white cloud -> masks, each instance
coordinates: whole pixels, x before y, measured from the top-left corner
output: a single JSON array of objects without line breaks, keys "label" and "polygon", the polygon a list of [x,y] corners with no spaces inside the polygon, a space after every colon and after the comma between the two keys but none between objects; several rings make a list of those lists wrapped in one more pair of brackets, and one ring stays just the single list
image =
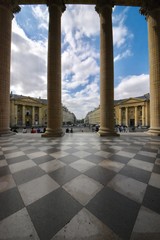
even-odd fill
[{"label": "white cloud", "polygon": [[114,62],[119,61],[123,59],[133,55],[133,54],[130,49],[127,49],[127,50],[119,54],[114,58]]},{"label": "white cloud", "polygon": [[140,74],[142,75],[138,75],[128,76],[121,80],[121,81],[117,87],[115,88],[114,93],[114,99],[118,100],[119,99],[123,99],[131,97],[136,97],[141,96],[147,93],[149,93],[149,75],[145,74]]},{"label": "white cloud", "polygon": [[46,81],[46,42],[38,41],[34,41],[28,38],[22,29],[18,25],[14,19],[12,23],[12,47],[11,70],[11,90],[15,93],[30,96],[37,96],[46,97],[47,90]]},{"label": "white cloud", "polygon": [[[62,15],[62,97],[63,103],[68,109],[76,114],[77,118],[85,117],[85,115],[99,105],[99,37],[100,25],[99,16],[92,5],[79,6],[67,5],[67,9]],[[11,90],[15,93],[29,96],[46,98],[47,94],[47,46],[48,16],[48,8],[40,5],[30,6],[30,17],[29,22],[31,25],[33,19],[34,23],[31,29],[32,31],[30,34],[26,33],[27,23],[27,19],[23,19],[24,24],[19,25],[16,21],[16,19],[13,20],[12,49],[11,80]],[[113,32],[114,46],[121,52],[117,52],[117,55],[114,60],[119,61],[132,55],[131,50],[127,47],[126,42],[133,36],[125,25],[125,21],[127,12],[127,8],[119,15],[113,15]],[[124,79],[116,89],[116,96],[121,96],[120,93],[127,91],[131,93],[131,91],[126,89],[123,85],[127,85],[132,77]],[[130,83],[127,88],[130,89]],[[38,26],[35,28],[35,23]],[[40,35],[36,37],[38,33]],[[23,14],[23,12],[18,14]]]}]

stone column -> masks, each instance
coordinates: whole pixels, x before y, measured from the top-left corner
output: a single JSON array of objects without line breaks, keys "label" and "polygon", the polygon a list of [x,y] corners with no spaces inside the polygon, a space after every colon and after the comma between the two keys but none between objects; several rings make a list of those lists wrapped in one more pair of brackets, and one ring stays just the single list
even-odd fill
[{"label": "stone column", "polygon": [[22,107],[22,125],[25,126],[26,126],[26,110],[25,112],[26,109],[24,105]]},{"label": "stone column", "polygon": [[159,8],[154,9],[148,13],[148,31],[149,47],[150,67],[150,126],[149,133],[160,136],[160,6],[157,7]]},{"label": "stone column", "polygon": [[101,136],[108,136],[117,135],[117,134],[114,130],[114,78],[113,73],[114,75],[113,62],[113,50],[112,17],[112,5],[101,0],[100,0],[96,6],[96,10],[99,14],[100,18],[100,128],[98,134]]},{"label": "stone column", "polygon": [[146,126],[149,126],[149,115],[148,110],[149,112],[149,108],[148,104],[149,106],[148,102],[146,102],[145,109],[145,117],[146,121],[145,122]]},{"label": "stone column", "polygon": [[150,128],[148,132],[150,134],[160,136],[160,5],[159,1],[147,1],[146,6],[140,9],[141,14],[145,15],[148,23],[148,33],[149,53],[150,75]]},{"label": "stone column", "polygon": [[128,125],[128,107],[126,107],[126,112],[125,110],[126,118],[126,125],[128,128],[129,123]]},{"label": "stone column", "polygon": [[2,136],[6,134],[11,134],[10,129],[10,66],[11,46],[11,31],[13,14],[14,10],[13,6],[6,1],[2,0],[4,1],[0,1],[0,136]]},{"label": "stone column", "polygon": [[142,107],[142,126],[145,126],[145,109],[143,104]]},{"label": "stone column", "polygon": [[18,111],[18,106],[16,105],[13,107],[15,108],[14,113],[15,111],[15,125],[17,125],[17,121],[18,113],[17,115]]},{"label": "stone column", "polygon": [[48,47],[48,84],[47,88],[48,98],[48,114],[47,127],[46,132],[41,136],[46,137],[59,137],[63,135],[62,126],[62,113],[61,92],[61,17],[62,13],[65,9],[65,5],[64,5],[62,0],[52,0],[54,1],[49,1],[48,5],[49,7],[49,26]]},{"label": "stone column", "polygon": [[119,110],[119,123],[117,124],[121,125],[122,123],[122,111],[120,107]]},{"label": "stone column", "polygon": [[133,125],[137,126],[138,125],[137,120],[137,106],[135,106],[135,124]]},{"label": "stone column", "polygon": [[36,107],[32,106],[32,124],[34,127],[35,123],[35,108]]},{"label": "stone column", "polygon": [[39,125],[41,126],[43,124],[42,121],[42,107],[39,107]]}]

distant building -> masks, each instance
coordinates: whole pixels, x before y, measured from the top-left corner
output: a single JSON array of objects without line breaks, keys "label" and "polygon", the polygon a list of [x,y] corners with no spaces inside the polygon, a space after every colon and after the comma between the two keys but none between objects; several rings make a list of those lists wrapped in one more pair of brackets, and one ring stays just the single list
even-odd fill
[{"label": "distant building", "polygon": [[[115,125],[137,126],[150,126],[150,97],[149,93],[142,96],[138,97],[123,99],[114,101],[114,115]],[[92,111],[87,114],[85,118],[85,123],[88,124],[100,124],[100,105],[99,107]]]},{"label": "distant building", "polygon": [[[45,99],[29,97],[30,96],[25,96],[13,94],[11,94],[10,97],[10,125],[11,127],[15,126],[19,127],[30,126],[47,126],[47,100]],[[75,115],[68,110],[65,106],[62,106],[62,124],[67,124],[65,123],[74,124],[76,120],[76,119]]]}]

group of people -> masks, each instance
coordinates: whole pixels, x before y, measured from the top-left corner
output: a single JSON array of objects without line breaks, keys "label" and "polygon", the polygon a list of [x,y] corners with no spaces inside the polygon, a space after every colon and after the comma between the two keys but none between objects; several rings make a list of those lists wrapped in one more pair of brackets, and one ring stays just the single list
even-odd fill
[{"label": "group of people", "polygon": [[128,132],[128,127],[124,125],[117,125],[116,127],[116,131],[121,133],[122,132]]},{"label": "group of people", "polygon": [[[38,128],[40,127],[36,128],[32,127],[30,132],[33,133],[44,133],[46,130],[45,126],[44,128]],[[27,129],[25,126],[22,131],[22,133],[27,133]]]},{"label": "group of people", "polygon": [[72,129],[67,128],[66,131],[66,133],[73,133],[73,129],[71,128]]}]

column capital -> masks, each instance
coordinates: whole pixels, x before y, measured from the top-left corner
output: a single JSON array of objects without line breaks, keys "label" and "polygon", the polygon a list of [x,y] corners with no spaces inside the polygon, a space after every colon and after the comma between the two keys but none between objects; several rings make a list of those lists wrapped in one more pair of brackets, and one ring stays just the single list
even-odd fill
[{"label": "column capital", "polygon": [[104,0],[99,0],[97,4],[96,5],[95,10],[100,14],[103,9],[107,7],[108,8],[112,10],[112,8],[114,5],[113,0],[106,0],[108,1]]},{"label": "column capital", "polygon": [[1,0],[0,5],[8,9],[13,13],[17,13],[20,12],[21,9],[17,2],[17,0]]},{"label": "column capital", "polygon": [[62,14],[66,9],[66,7],[63,0],[47,0],[47,5],[49,8],[53,6],[59,7],[58,8],[61,12]]},{"label": "column capital", "polygon": [[150,12],[158,9],[159,8],[160,10],[160,1],[156,0],[157,1],[153,0],[143,0],[143,2],[142,6],[139,11],[141,15],[143,15],[147,17],[150,13]]}]

